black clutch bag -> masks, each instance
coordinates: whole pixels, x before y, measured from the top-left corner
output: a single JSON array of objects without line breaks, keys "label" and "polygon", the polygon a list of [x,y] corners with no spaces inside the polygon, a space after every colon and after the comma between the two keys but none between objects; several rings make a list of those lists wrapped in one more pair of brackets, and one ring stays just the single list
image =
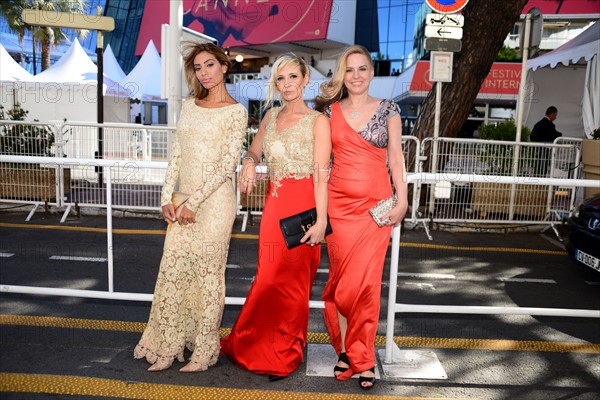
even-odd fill
[{"label": "black clutch bag", "polygon": [[[291,249],[300,245],[301,244],[300,240],[310,228],[312,226],[316,223],[317,217],[316,207],[280,220],[280,225],[287,248]],[[332,229],[328,217],[327,220],[327,225],[325,234],[327,235],[332,233]]]}]

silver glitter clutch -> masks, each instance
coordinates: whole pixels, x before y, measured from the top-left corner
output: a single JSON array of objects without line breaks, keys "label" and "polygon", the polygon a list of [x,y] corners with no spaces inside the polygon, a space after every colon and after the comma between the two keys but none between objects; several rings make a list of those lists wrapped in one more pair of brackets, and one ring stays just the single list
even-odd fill
[{"label": "silver glitter clutch", "polygon": [[379,201],[374,207],[369,210],[369,212],[375,221],[380,227],[386,225],[390,219],[382,220],[382,217],[393,209],[397,204],[397,195],[393,195],[386,199]]}]

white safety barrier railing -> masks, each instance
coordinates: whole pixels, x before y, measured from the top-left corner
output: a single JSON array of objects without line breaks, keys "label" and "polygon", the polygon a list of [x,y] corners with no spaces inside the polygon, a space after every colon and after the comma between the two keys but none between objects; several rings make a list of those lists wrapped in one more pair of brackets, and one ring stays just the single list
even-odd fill
[{"label": "white safety barrier railing", "polygon": [[[442,313],[465,314],[495,314],[536,315],[570,317],[600,318],[600,310],[561,309],[545,308],[476,306],[450,306],[407,304],[396,304],[396,298],[400,242],[400,225],[392,229],[392,246],[390,266],[390,283],[389,287],[386,338],[385,359],[386,364],[392,363],[394,325],[396,313]],[[107,269],[108,291],[97,291],[93,290],[7,285],[0,283],[0,292],[39,295],[44,295],[138,301],[152,301],[153,294],[145,294],[114,291],[113,233],[112,222],[112,168],[124,168],[128,161],[59,158],[52,160],[59,168],[68,165],[91,165],[104,167],[106,172],[107,193],[106,202],[107,246]],[[506,185],[518,184],[531,185],[547,185],[573,188],[578,186],[591,187],[599,185],[597,181],[576,179],[542,178],[518,178],[506,176],[493,176],[494,182]],[[409,183],[417,185],[430,184],[449,179],[446,174],[418,173],[410,173],[407,178]],[[5,156],[5,162],[48,164],[48,158],[39,157]],[[465,174],[452,176],[451,182],[488,182],[491,177],[484,175],[469,175]],[[166,169],[167,162],[148,162],[140,161],[137,165],[141,168],[151,168]],[[242,305],[246,299],[239,297],[226,297],[225,305]],[[310,308],[324,308],[323,302],[310,300]]]},{"label": "white safety barrier railing", "polygon": [[[99,291],[79,289],[75,289],[5,285],[0,282],[0,292],[42,295],[47,295],[118,300],[145,301],[152,301],[153,294],[145,294],[114,291],[113,227],[112,222],[113,200],[113,192],[112,188],[113,180],[113,169],[127,168],[131,161],[113,160],[57,158],[12,156],[3,156],[3,161],[10,163],[33,163],[46,166],[50,161],[57,167],[73,166],[84,167],[88,166],[104,168],[106,184],[106,217],[107,239],[106,237],[108,291]],[[151,162],[139,161],[135,164],[140,168],[167,169],[167,162]],[[226,297],[226,305],[242,305],[246,298]]]},{"label": "white safety barrier railing", "polygon": [[[252,193],[249,195],[244,194],[237,190],[238,215],[242,215],[243,219],[241,231],[245,232],[248,220],[254,216],[262,215],[262,211],[266,198],[268,183],[268,163],[261,163],[256,167],[257,175],[257,187],[253,189]],[[405,160],[412,160],[412,162],[407,162],[407,172],[419,172],[420,163],[418,157],[420,153],[420,142],[415,136],[403,136],[402,147]],[[417,187],[412,191],[411,210],[411,221],[417,221],[417,215],[419,196],[419,188]],[[238,178],[241,171],[241,167],[238,167]]]},{"label": "white safety barrier railing", "polygon": [[0,199],[5,202],[34,205],[28,220],[41,204],[66,208],[61,223],[65,220],[72,207],[106,207],[106,182],[103,176],[103,169],[98,163],[83,165],[76,163],[71,165],[53,162],[53,158],[88,159],[115,159],[132,161],[119,168],[113,168],[112,173],[113,206],[136,210],[155,210],[159,207],[161,190],[166,170],[158,168],[140,168],[137,161],[166,161],[170,154],[175,128],[119,123],[102,123],[52,121],[48,123],[2,120],[0,124],[0,158],[3,162],[8,155],[44,156],[49,158],[42,168],[28,163],[18,164],[0,163]]},{"label": "white safety barrier railing", "polygon": [[25,161],[19,164],[13,164],[4,162],[6,154],[25,156],[42,156],[51,159],[59,154],[59,147],[56,143],[61,141],[61,131],[57,125],[53,123],[30,122],[6,120],[0,120],[0,183],[0,199],[7,203],[30,204],[34,205],[34,210],[42,204],[55,206],[59,206],[62,198],[61,191],[63,185],[59,185],[59,172],[57,168],[46,168]]},{"label": "white safety barrier railing", "polygon": [[[571,179],[580,177],[576,168],[579,163],[581,151],[575,142],[563,142],[559,144],[481,140],[473,139],[441,138],[428,138],[422,141],[422,160],[429,160],[429,166],[420,170],[425,172],[444,173],[444,179],[434,183],[424,185],[425,195],[421,197],[422,222],[430,239],[427,222],[459,224],[469,223],[490,224],[546,224],[558,234],[554,224],[570,211],[575,201],[575,189],[548,185],[535,187],[518,184],[510,185],[502,185],[494,180],[493,176],[511,176],[533,178],[556,178]],[[490,177],[486,182],[468,182],[452,181],[452,177],[461,174],[473,174],[486,175]],[[518,165],[514,166],[514,156],[519,153]],[[437,154],[432,153],[437,149]]]},{"label": "white safety barrier railing", "polygon": [[[390,264],[390,276],[386,335],[385,364],[393,364],[393,358],[395,313],[434,313],[457,314],[485,314],[538,315],[564,317],[600,318],[600,310],[561,309],[549,308],[514,307],[474,306],[452,306],[436,305],[396,304],[396,298],[400,243],[400,226],[395,226],[392,231],[392,248]],[[412,174],[407,177],[408,183],[421,184],[434,184],[442,181],[461,182],[465,183],[488,182],[492,179],[496,183],[506,185],[520,184],[527,185],[543,185],[573,188],[580,187],[598,187],[599,183],[593,180],[546,178],[528,178],[505,176],[494,176],[470,174],[458,174],[449,179],[447,174],[422,173],[420,174]]]}]

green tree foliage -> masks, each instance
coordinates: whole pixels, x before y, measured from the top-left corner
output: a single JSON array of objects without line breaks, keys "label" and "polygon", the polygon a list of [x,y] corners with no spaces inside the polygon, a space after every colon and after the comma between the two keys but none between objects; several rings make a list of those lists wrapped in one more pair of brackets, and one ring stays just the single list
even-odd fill
[{"label": "green tree foliage", "polygon": [[519,62],[521,61],[521,57],[519,53],[516,49],[509,48],[505,46],[502,46],[502,47],[498,53],[496,59],[496,61],[503,62]]},{"label": "green tree foliage", "polygon": [[[55,137],[53,132],[45,126],[14,124],[2,124],[0,127],[0,154],[11,155],[49,156],[54,156],[54,149]],[[4,107],[0,105],[0,120],[24,121],[29,111],[23,109],[19,103],[16,103],[12,109],[5,111]]]}]

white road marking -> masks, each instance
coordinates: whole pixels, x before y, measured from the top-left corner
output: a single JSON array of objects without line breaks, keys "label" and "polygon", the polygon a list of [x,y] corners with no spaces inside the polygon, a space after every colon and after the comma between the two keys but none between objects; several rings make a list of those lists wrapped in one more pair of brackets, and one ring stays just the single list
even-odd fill
[{"label": "white road marking", "polygon": [[8,258],[14,256],[14,253],[0,253],[0,257],[4,258]]},{"label": "white road marking", "polygon": [[411,285],[415,286],[419,289],[426,290],[436,290],[433,284],[427,283],[407,282],[402,283],[406,285]]},{"label": "white road marking", "polygon": [[398,273],[399,278],[400,277],[422,278],[437,279],[456,279],[456,276],[451,274],[446,274],[424,273],[403,273],[402,272]]},{"label": "white road marking", "polygon": [[96,257],[88,257],[68,256],[52,256],[48,259],[55,260],[77,261],[98,262],[106,262],[107,260],[106,258]]},{"label": "white road marking", "polygon": [[496,279],[503,282],[511,282],[532,283],[539,283],[556,284],[557,282],[551,279],[544,279],[522,278],[515,278],[502,277]]}]

